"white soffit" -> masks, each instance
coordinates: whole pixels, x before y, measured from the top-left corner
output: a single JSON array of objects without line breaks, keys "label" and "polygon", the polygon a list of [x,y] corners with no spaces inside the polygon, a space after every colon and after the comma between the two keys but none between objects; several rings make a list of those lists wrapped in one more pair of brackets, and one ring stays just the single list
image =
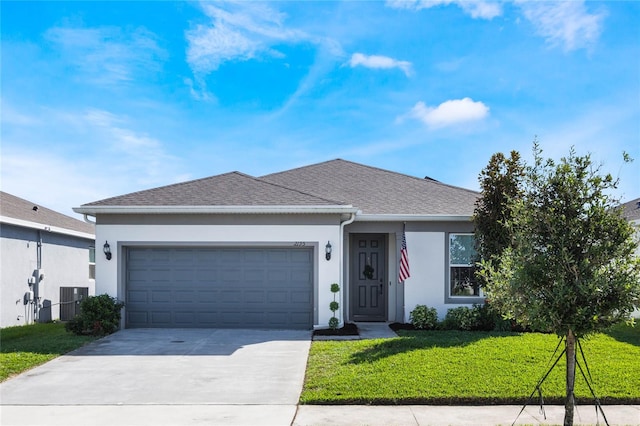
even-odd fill
[{"label": "white soffit", "polygon": [[22,227],[60,234],[72,236],[94,240],[96,235],[68,229],[44,224],[40,223],[2,216],[0,216],[0,223],[3,223]]}]

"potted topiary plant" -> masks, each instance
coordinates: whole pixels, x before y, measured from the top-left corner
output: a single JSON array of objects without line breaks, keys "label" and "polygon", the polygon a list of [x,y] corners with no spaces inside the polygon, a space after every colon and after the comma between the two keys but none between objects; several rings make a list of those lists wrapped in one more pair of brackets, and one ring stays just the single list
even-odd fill
[{"label": "potted topiary plant", "polygon": [[336,300],[336,295],[340,290],[340,286],[336,283],[332,283],[330,289],[333,294],[333,301],[329,305],[330,310],[331,310],[333,315],[329,322],[329,326],[332,330],[336,330],[338,328],[339,322],[338,318],[336,318],[336,312],[339,308],[339,304]]}]

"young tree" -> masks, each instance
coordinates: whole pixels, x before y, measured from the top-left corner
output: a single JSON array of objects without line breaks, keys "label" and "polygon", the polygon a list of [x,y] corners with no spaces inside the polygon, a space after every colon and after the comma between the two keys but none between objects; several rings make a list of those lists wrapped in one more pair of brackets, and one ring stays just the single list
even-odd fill
[{"label": "young tree", "polygon": [[508,204],[512,214],[505,224],[512,238],[511,244],[492,262],[482,262],[481,273],[487,282],[487,296],[498,309],[523,325],[554,332],[565,339],[566,359],[566,376],[565,425],[573,425],[576,360],[576,340],[629,318],[630,313],[640,304],[640,260],[633,254],[639,242],[634,239],[633,228],[621,215],[617,208],[619,202],[608,194],[619,183],[609,175],[601,176],[599,167],[593,165],[590,156],[576,156],[574,150],[557,164],[551,160],[543,160],[538,145],[534,144],[535,165],[526,169],[523,194]]},{"label": "young tree", "polygon": [[512,151],[507,159],[503,153],[493,154],[486,168],[482,170],[479,179],[482,195],[476,203],[473,220],[476,231],[475,237],[476,245],[476,250],[480,258],[489,261],[492,257],[500,255],[503,250],[511,244],[511,235],[506,225],[512,217],[512,212],[509,206],[509,200],[517,199],[521,196],[525,168],[517,151]]}]

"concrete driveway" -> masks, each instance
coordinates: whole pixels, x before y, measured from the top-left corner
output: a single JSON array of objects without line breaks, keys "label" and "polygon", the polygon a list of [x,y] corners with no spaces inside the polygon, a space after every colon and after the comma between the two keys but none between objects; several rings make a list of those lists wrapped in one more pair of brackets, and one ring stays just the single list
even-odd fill
[{"label": "concrete driveway", "polygon": [[311,331],[277,330],[172,329],[133,329],[121,331],[0,384],[1,406],[0,420],[2,425],[55,424],[106,424],[291,424],[303,383],[311,336]]}]

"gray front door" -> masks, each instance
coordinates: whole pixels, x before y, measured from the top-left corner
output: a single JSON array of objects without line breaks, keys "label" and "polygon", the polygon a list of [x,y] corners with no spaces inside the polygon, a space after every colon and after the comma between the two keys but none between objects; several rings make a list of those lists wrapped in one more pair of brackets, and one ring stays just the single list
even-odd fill
[{"label": "gray front door", "polygon": [[308,248],[236,248],[132,247],[127,250],[126,285],[126,328],[244,328],[311,329],[313,324],[313,250]]},{"label": "gray front door", "polygon": [[386,239],[384,234],[352,234],[351,239],[350,291],[351,311],[351,320],[356,321],[385,321],[387,304],[386,269]]}]

